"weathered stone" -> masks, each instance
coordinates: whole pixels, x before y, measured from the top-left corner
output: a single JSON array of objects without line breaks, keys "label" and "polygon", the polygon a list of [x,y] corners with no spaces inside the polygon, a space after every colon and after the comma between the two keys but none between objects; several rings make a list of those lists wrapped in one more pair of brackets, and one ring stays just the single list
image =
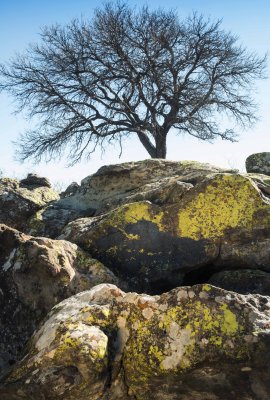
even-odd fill
[{"label": "weathered stone", "polygon": [[215,263],[216,266],[221,269],[234,269],[243,268],[256,269],[260,268],[270,273],[270,241],[268,228],[264,230],[262,224],[262,229],[257,228],[250,233],[239,230],[239,235],[233,234],[221,243],[219,256]]},{"label": "weathered stone", "polygon": [[[113,211],[100,217],[80,219],[69,224],[61,237],[76,243],[102,261],[118,275],[130,278],[134,285],[135,290],[146,290],[151,293],[157,293],[181,284],[186,273],[195,269],[209,266],[226,264],[226,245],[229,250],[234,248],[234,242],[239,246],[248,245],[258,240],[267,240],[270,232],[270,203],[268,199],[264,198],[252,180],[245,176],[237,174],[214,174],[187,191],[177,204],[158,206],[146,201],[128,204],[119,207]],[[267,260],[269,259],[270,249],[265,248]]]},{"label": "weathered stone", "polygon": [[94,209],[98,215],[119,205],[131,202],[134,202],[134,197],[139,196],[138,200],[150,200],[147,193],[150,192],[149,197],[154,196],[155,189],[161,191],[163,186],[167,189],[170,184],[173,185],[178,181],[195,184],[204,177],[212,173],[221,172],[226,172],[220,168],[207,164],[203,164],[193,161],[189,161],[177,162],[158,159],[151,159],[143,161],[124,163],[116,165],[111,165],[102,167],[94,174],[82,180],[81,186],[74,196],[68,196],[67,198],[60,200],[60,204],[74,208],[80,208],[81,210]]},{"label": "weathered stone", "polygon": [[261,174],[270,175],[270,152],[264,152],[260,153],[256,153],[249,156],[246,160],[246,169],[248,173],[257,173]]},{"label": "weathered stone", "polygon": [[[58,236],[61,231],[69,222],[81,217],[85,214],[79,211],[74,209],[61,207],[56,201],[38,211],[29,219],[27,231],[30,235],[37,236],[44,236],[54,238]],[[91,215],[89,211],[87,214]]]},{"label": "weathered stone", "polygon": [[79,294],[58,304],[51,312],[46,321],[32,339],[26,356],[15,366],[0,388],[0,395],[2,400],[34,400],[41,398],[48,400],[98,400],[149,400],[154,398],[160,400],[175,400],[180,398],[186,400],[204,400],[208,399],[221,400],[248,400],[267,399],[270,395],[269,373],[270,369],[270,303],[268,297],[251,295],[245,296],[206,285],[179,288],[163,295],[154,297],[132,293],[126,294],[113,285],[99,285],[90,291]]},{"label": "weathered stone", "polygon": [[214,285],[222,288],[228,290],[243,294],[247,294],[251,293],[265,295],[270,297],[270,273],[259,270],[251,269],[239,269],[237,270],[227,270],[221,271],[212,275],[208,282],[212,285]]},{"label": "weathered stone", "polygon": [[[59,194],[47,185],[43,186],[37,185],[26,185],[15,179],[3,178],[0,181],[0,223],[3,223],[20,230],[26,230],[28,219],[47,204],[55,200],[59,199]],[[45,179],[44,177],[39,179]]]},{"label": "weathered stone", "polygon": [[35,238],[21,233],[4,225],[0,225],[0,375],[6,367],[17,359],[27,341],[39,322],[55,304],[67,297],[90,288],[100,283],[109,282],[119,284],[119,280],[105,267],[99,262],[93,259],[74,244],[64,241],[58,241],[45,238]]},{"label": "weathered stone", "polygon": [[[169,204],[177,202],[184,196],[187,191],[209,174],[227,171],[209,164],[203,164],[193,161],[188,161],[176,162],[164,160],[152,159],[142,161],[126,163],[115,165],[105,166],[101,168],[94,174],[82,180],[81,185],[73,184],[65,192],[61,194],[61,199],[37,213],[33,218],[31,222],[31,234],[38,235],[48,235],[53,238],[59,235],[65,224],[79,217],[89,217],[107,212],[119,206],[124,204],[146,200],[158,205]],[[54,222],[56,218],[57,223]]]},{"label": "weathered stone", "polygon": [[66,190],[60,193],[60,197],[63,198],[73,195],[77,192],[80,187],[80,186],[77,182],[73,182],[65,189]]},{"label": "weathered stone", "polygon": [[248,173],[250,174],[247,174],[255,183],[262,193],[268,197],[270,196],[270,176],[269,176],[262,174]]}]

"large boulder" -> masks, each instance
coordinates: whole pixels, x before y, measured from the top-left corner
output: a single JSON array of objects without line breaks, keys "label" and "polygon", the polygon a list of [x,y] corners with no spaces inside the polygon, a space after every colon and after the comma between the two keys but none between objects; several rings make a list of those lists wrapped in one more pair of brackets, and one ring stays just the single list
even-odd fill
[{"label": "large boulder", "polygon": [[4,178],[0,179],[0,222],[8,225],[16,229],[22,230],[26,230],[28,225],[28,219],[50,202],[54,201],[59,199],[59,195],[56,191],[52,189],[47,179],[45,178],[39,177],[33,174],[29,174],[27,178],[20,181],[14,179]]},{"label": "large boulder", "polygon": [[67,223],[80,217],[89,217],[98,215],[111,210],[120,205],[146,200],[158,205],[171,204],[177,202],[196,184],[206,176],[213,173],[230,172],[228,171],[208,164],[204,164],[193,161],[186,161],[178,162],[155,159],[105,166],[101,168],[94,174],[83,179],[80,186],[74,183],[61,194],[61,199],[52,203],[47,207],[39,211],[32,217],[30,225],[30,233],[34,235],[43,235],[53,237],[58,236],[63,228]]},{"label": "large boulder", "polygon": [[[166,203],[167,201],[172,202],[169,193],[169,188],[172,189],[177,186],[177,182],[188,183],[193,185],[206,176],[212,173],[223,172],[227,172],[225,170],[214,166],[193,161],[186,161],[178,162],[159,159],[150,159],[142,161],[125,163],[114,165],[105,166],[101,168],[94,174],[82,180],[81,185],[74,195],[68,196],[60,200],[60,204],[83,210],[95,210],[95,214],[100,214],[110,210],[120,205],[136,201],[148,200],[160,204]],[[165,192],[162,197],[163,187]],[[187,186],[188,189],[193,186]],[[183,194],[187,190],[183,190]]]},{"label": "large boulder", "polygon": [[[148,201],[144,201],[127,204],[99,217],[79,219],[67,225],[61,237],[76,243],[99,259],[117,274],[134,283],[134,290],[144,290],[154,294],[184,283],[186,275],[198,268],[210,271],[214,268],[222,268],[237,262],[246,267],[249,255],[248,268],[261,268],[267,261],[269,269],[270,261],[269,237],[270,231],[270,200],[264,197],[251,179],[244,175],[218,173],[207,177],[180,197],[177,203],[159,206]],[[251,249],[263,247],[263,252],[254,254]],[[251,265],[255,257],[258,263]]]},{"label": "large boulder", "polygon": [[119,284],[119,280],[102,264],[88,255],[76,245],[65,241],[58,241],[40,237],[36,238],[26,235],[4,225],[0,225],[0,376],[8,366],[15,362],[21,353],[25,344],[42,318],[48,313],[55,304],[67,297],[90,288],[100,283],[107,282]]},{"label": "large boulder", "polygon": [[17,363],[0,388],[0,395],[2,400],[35,400],[41,398],[52,400],[131,400],[174,400],[178,399],[191,400],[229,400],[267,400],[270,396],[269,374],[270,370],[270,305],[268,297],[250,295],[244,296],[206,285],[179,288],[159,296],[149,296],[123,292],[113,285],[99,285],[91,290],[77,295],[60,303],[51,311],[42,327],[37,331],[32,339],[25,357]]},{"label": "large boulder", "polygon": [[249,173],[255,173],[264,174],[269,176],[270,174],[270,152],[263,152],[261,153],[255,153],[249,156],[246,160],[246,171]]}]

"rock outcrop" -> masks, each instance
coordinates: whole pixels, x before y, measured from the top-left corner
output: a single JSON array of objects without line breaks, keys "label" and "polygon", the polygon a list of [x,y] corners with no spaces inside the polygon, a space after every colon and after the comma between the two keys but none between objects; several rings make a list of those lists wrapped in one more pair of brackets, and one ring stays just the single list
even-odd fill
[{"label": "rock outcrop", "polygon": [[249,156],[246,160],[246,169],[248,173],[255,173],[264,174],[270,176],[270,152],[264,152],[260,153],[255,153]]},{"label": "rock outcrop", "polygon": [[159,296],[154,297],[132,293],[125,293],[112,285],[100,285],[87,292],[82,293],[60,303],[52,310],[44,324],[33,337],[27,354],[16,366],[6,379],[0,390],[2,400],[36,399],[41,398],[48,400],[88,400],[112,400],[189,399],[204,400],[208,399],[229,400],[267,399],[270,395],[269,372],[270,368],[269,347],[270,333],[269,329],[270,309],[269,298],[261,296],[244,296],[206,285],[179,288]]},{"label": "rock outcrop", "polygon": [[14,179],[4,178],[0,179],[0,222],[8,225],[16,229],[23,230],[28,230],[28,219],[32,216],[39,210],[43,208],[46,204],[59,199],[58,193],[52,189],[47,179],[39,177],[31,173],[27,178],[20,181]]},{"label": "rock outcrop", "polygon": [[120,285],[119,280],[104,266],[98,261],[93,259],[76,245],[65,241],[57,241],[47,238],[32,237],[0,224],[0,349],[0,376],[7,367],[15,362],[21,354],[23,348],[40,321],[50,311],[53,306],[65,298],[83,291],[103,282],[108,282]]},{"label": "rock outcrop", "polygon": [[[190,190],[174,204],[161,206],[145,201],[124,205],[100,217],[79,219],[69,224],[61,237],[76,243],[99,259],[117,274],[133,281],[135,290],[143,289],[154,293],[180,285],[185,281],[185,276],[195,269],[201,268],[208,269],[228,266],[232,267],[241,264],[247,267],[255,268],[270,261],[269,239],[270,229],[270,200],[264,197],[251,179],[245,176],[237,174],[224,174],[220,173],[208,176],[200,183]],[[254,248],[264,247],[262,252],[254,254]],[[257,264],[251,265],[256,256]]]},{"label": "rock outcrop", "polygon": [[4,400],[148,400],[229,400],[269,400],[270,394],[270,176],[255,172],[244,174],[194,162],[172,162],[164,160],[148,160],[104,167],[78,184],[73,183],[60,196],[52,190],[47,179],[31,174],[21,181],[4,178],[0,181],[0,397]]},{"label": "rock outcrop", "polygon": [[34,235],[43,235],[53,237],[58,236],[65,225],[69,222],[81,217],[89,217],[102,214],[124,204],[146,200],[159,205],[176,203],[185,193],[206,176],[213,173],[230,172],[229,170],[225,170],[208,164],[204,164],[193,161],[174,162],[165,160],[150,159],[150,160],[126,163],[115,165],[102,167],[94,174],[83,179],[79,188],[75,183],[62,194],[61,199],[53,203],[36,213],[31,220],[30,229],[30,233]]}]

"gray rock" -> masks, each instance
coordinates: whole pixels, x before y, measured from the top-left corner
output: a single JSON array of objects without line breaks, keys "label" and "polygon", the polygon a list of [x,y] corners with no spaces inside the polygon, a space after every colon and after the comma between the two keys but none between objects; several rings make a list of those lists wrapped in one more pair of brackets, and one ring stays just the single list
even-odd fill
[{"label": "gray rock", "polygon": [[3,178],[0,181],[0,223],[4,223],[16,229],[23,230],[27,230],[28,222],[29,218],[35,214],[39,210],[51,202],[59,199],[58,193],[48,186],[32,185],[26,185],[15,179]]},{"label": "gray rock", "polygon": [[176,203],[159,206],[148,201],[135,202],[123,205],[110,212],[98,217],[78,219],[67,225],[60,238],[74,242],[99,259],[116,274],[134,284],[133,290],[157,294],[183,284],[188,274],[193,273],[195,278],[197,269],[200,274],[214,267],[218,269],[231,268],[239,266],[243,268],[270,268],[270,248],[269,244],[270,226],[270,201],[262,195],[252,180],[240,174],[220,174],[208,175],[204,180],[188,190]]},{"label": "gray rock", "polygon": [[263,295],[270,296],[270,273],[259,270],[253,269],[238,269],[236,270],[227,270],[221,271],[212,275],[208,282],[212,285],[220,287],[224,289],[232,291],[243,294],[248,294],[250,293]]},{"label": "gray rock", "polygon": [[249,156],[246,160],[246,169],[248,173],[257,173],[261,174],[270,175],[270,152],[264,152],[260,153],[255,153]]},{"label": "gray rock", "polygon": [[26,235],[8,227],[0,224],[0,376],[4,373],[6,368],[16,361],[34,330],[40,321],[56,303],[67,297],[90,288],[100,283],[109,282],[119,284],[119,280],[102,264],[85,253],[74,244],[64,241],[57,241],[46,238],[36,238]]}]

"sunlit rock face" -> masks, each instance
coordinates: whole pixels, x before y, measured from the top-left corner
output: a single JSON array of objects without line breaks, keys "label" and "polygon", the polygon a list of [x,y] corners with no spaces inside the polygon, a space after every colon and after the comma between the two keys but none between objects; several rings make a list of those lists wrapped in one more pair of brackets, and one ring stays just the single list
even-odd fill
[{"label": "sunlit rock face", "polygon": [[0,349],[0,375],[21,356],[23,348],[40,321],[50,311],[53,306],[63,299],[79,292],[83,291],[103,282],[107,282],[119,284],[119,280],[103,265],[98,261],[93,259],[76,245],[65,241],[58,241],[47,238],[28,236],[4,225],[0,225]]},{"label": "sunlit rock face", "polygon": [[211,173],[226,172],[226,170],[207,164],[191,161],[185,161],[179,162],[154,159],[106,166],[101,168],[94,174],[83,179],[80,186],[74,184],[61,194],[61,199],[52,203],[48,206],[37,212],[30,221],[30,233],[34,235],[43,235],[53,237],[58,236],[63,228],[67,223],[80,217],[89,217],[102,214],[124,204],[147,200],[154,204],[162,205],[176,203],[191,188],[198,182]]},{"label": "sunlit rock face", "polygon": [[49,181],[45,178],[44,178],[31,174],[25,179],[19,181],[15,179],[5,178],[0,179],[0,223],[3,223],[17,229],[24,230],[28,230],[28,219],[32,216],[39,210],[43,208],[46,204],[59,199],[58,193],[51,188]]},{"label": "sunlit rock face", "polygon": [[0,389],[1,399],[6,400],[33,399],[42,398],[54,400],[88,399],[101,400],[115,399],[149,400],[155,398],[173,400],[181,398],[203,400],[207,399],[226,400],[233,398],[237,400],[266,398],[270,396],[269,371],[269,331],[270,306],[268,297],[249,295],[245,296],[219,289],[209,285],[200,285],[179,288],[158,296],[141,295],[134,293],[125,293],[113,285],[99,285],[92,289],[65,300],[53,308],[44,323],[32,338],[26,355],[6,378]]},{"label": "sunlit rock face", "polygon": [[[256,268],[261,265],[269,269],[270,254],[269,245],[270,219],[270,200],[263,196],[253,181],[248,177],[237,174],[224,174],[220,173],[208,176],[185,194],[177,203],[159,206],[148,201],[127,204],[99,217],[79,219],[67,225],[60,237],[76,243],[99,259],[117,274],[132,281],[136,290],[142,289],[151,292],[159,291],[159,285],[169,288],[183,284],[186,276],[195,269],[204,268],[206,275],[216,269],[227,266]],[[254,252],[259,246],[261,251]]]}]

